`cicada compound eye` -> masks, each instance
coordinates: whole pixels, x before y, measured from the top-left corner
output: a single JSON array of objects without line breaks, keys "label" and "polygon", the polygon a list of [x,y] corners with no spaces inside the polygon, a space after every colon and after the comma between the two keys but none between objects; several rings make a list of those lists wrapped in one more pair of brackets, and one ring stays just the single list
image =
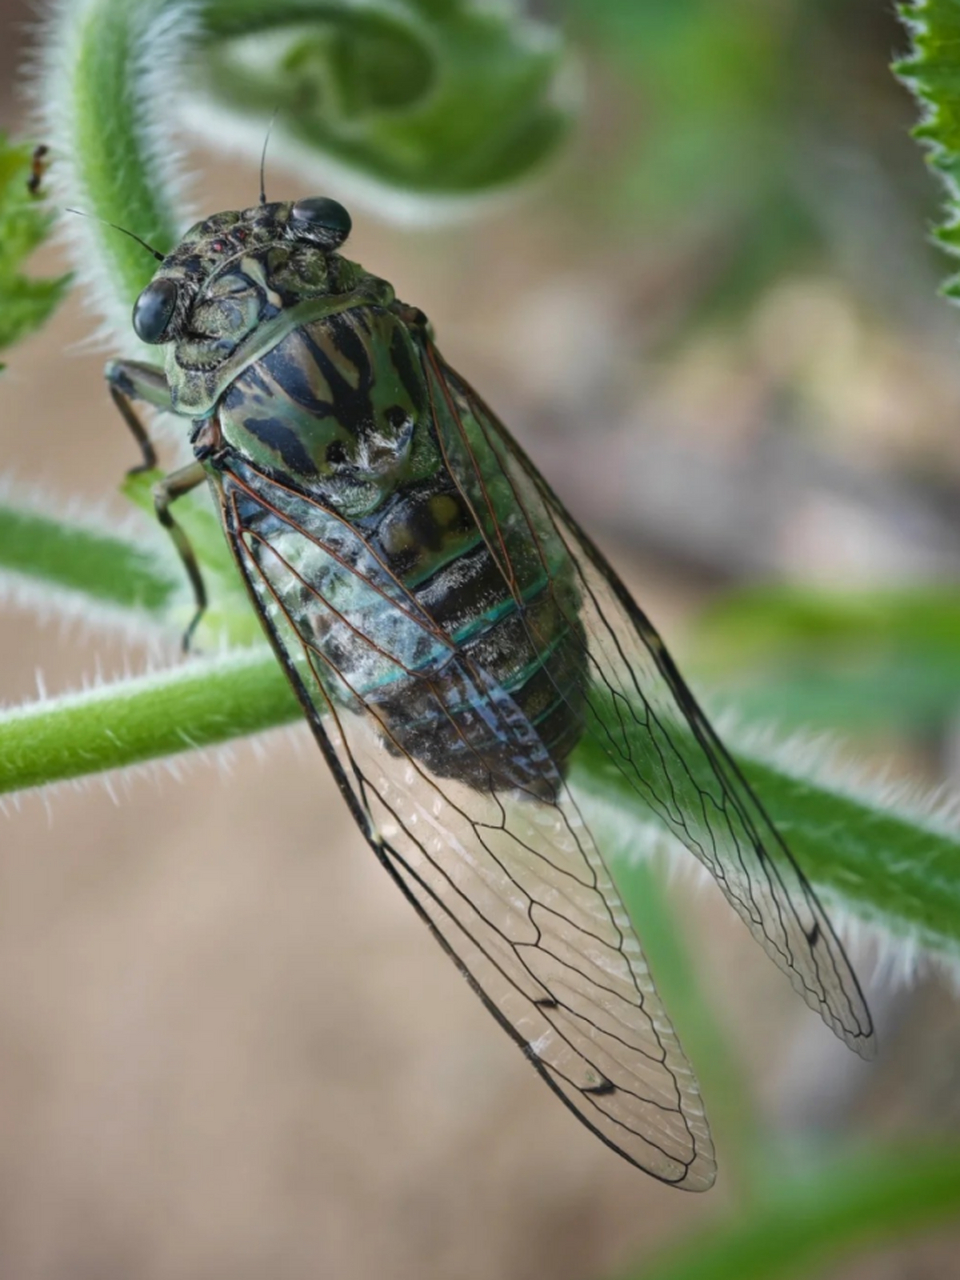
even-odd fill
[{"label": "cicada compound eye", "polygon": [[154,281],[143,290],[135,303],[132,320],[134,330],[139,338],[145,343],[154,344],[161,342],[176,308],[178,292],[176,283],[169,279],[160,279]]},{"label": "cicada compound eye", "polygon": [[310,231],[322,233],[324,240],[335,248],[346,240],[352,228],[352,220],[346,209],[335,200],[324,197],[311,197],[296,201],[291,210],[290,217],[292,225]]}]

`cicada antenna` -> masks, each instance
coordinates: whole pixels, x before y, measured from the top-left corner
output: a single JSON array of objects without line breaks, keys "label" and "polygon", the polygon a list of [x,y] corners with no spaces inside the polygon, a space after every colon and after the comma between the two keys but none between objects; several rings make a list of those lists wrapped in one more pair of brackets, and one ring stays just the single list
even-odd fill
[{"label": "cicada antenna", "polygon": [[102,224],[120,232],[131,238],[152,254],[155,259],[161,262],[165,261],[165,256],[139,236],[126,228],[99,217],[68,206],[64,211],[98,221]]},{"label": "cicada antenna", "polygon": [[277,106],[272,113],[268,126],[263,145],[260,162],[259,179],[260,179],[259,202],[261,206],[265,205],[267,201],[265,190],[265,161],[269,142],[273,127],[279,112],[279,106]]}]

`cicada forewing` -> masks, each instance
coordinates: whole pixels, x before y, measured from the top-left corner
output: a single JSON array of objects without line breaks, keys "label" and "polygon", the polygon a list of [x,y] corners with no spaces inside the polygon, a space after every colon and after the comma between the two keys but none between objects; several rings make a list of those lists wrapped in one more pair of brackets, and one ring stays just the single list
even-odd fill
[{"label": "cicada forewing", "polygon": [[[580,528],[503,425],[432,346],[427,353],[437,418],[450,426],[444,437],[448,464],[461,483],[494,554],[504,556],[496,506],[490,500],[492,475],[508,485],[515,514],[545,564],[544,535],[563,544],[577,581],[577,614],[588,658],[582,690],[584,735],[622,782],[711,872],[727,899],[772,960],[786,973],[795,989],[846,1044],[867,1059],[876,1051],[872,1023],[858,980],[816,894],[688,688],[658,634],[596,546]],[[560,609],[569,613],[569,593],[556,593]],[[549,638],[533,633],[532,640],[542,650]]]},{"label": "cicada forewing", "polygon": [[845,1042],[867,1057],[873,1046],[870,1018],[854,973],[816,896],[682,680],[661,641],[601,554],[577,526],[506,430],[424,336],[421,352],[437,444],[447,472],[482,537],[482,557],[509,601],[518,653],[517,669],[484,660],[483,635],[493,635],[501,649],[510,631],[485,623],[470,644],[457,639],[471,628],[451,622],[450,595],[468,596],[469,570],[453,573],[443,601],[394,572],[383,550],[383,524],[347,520],[315,490],[236,458],[216,476],[227,534],[246,582],[348,803],[375,852],[486,1004],[548,1083],[596,1134],[633,1163],[672,1185],[703,1190],[715,1179],[713,1150],[696,1081],[660,1002],[622,902],[566,777],[577,738],[600,750],[638,801],[701,860],[755,936],[804,998]]},{"label": "cicada forewing", "polygon": [[[313,729],[361,827],[381,861],[477,993],[551,1087],[595,1134],[637,1166],[678,1187],[705,1190],[716,1177],[713,1149],[696,1081],[664,1011],[622,903],[568,785],[515,698],[458,648],[388,570],[372,541],[312,495],[244,464],[219,477],[224,522],[240,566]],[[454,728],[471,782],[458,781],[453,766],[424,764],[428,751],[410,751],[418,729],[384,713],[384,690],[396,683],[426,736]]]}]

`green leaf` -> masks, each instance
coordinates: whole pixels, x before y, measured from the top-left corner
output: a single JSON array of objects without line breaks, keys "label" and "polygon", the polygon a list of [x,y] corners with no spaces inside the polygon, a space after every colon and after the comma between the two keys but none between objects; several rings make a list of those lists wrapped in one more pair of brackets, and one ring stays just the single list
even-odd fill
[{"label": "green leaf", "polygon": [[[243,646],[262,642],[262,629],[251,607],[247,593],[227,544],[220,520],[212,505],[208,489],[205,485],[177,499],[175,511],[176,520],[184,532],[201,569],[207,592],[208,603],[195,638],[195,647],[202,651],[207,647],[224,645]],[[143,511],[151,521],[156,521],[152,486],[164,476],[160,470],[127,475],[121,491]],[[194,616],[195,603],[180,592],[182,604],[177,620],[180,629],[184,631]],[[172,542],[168,542],[170,570],[183,588],[186,583],[186,570],[174,551]]]},{"label": "green leaf", "polygon": [[31,508],[0,500],[0,570],[17,575],[40,597],[47,596],[52,607],[58,605],[62,591],[80,595],[93,610],[98,605],[146,613],[161,624],[181,585],[161,557],[89,522],[59,520],[38,506]]},{"label": "green leaf", "polygon": [[943,732],[950,724],[960,706],[960,666],[955,659],[899,655],[888,658],[865,653],[844,655],[825,653],[808,658],[783,656],[721,678],[715,668],[710,674],[724,689],[723,705],[735,710],[737,717],[747,722],[770,724],[785,732],[801,730],[830,730],[877,743],[877,739],[896,734],[934,736]]},{"label": "green leaf", "polygon": [[748,664],[772,649],[790,643],[836,643],[854,646],[882,644],[900,648],[955,653],[960,649],[960,598],[953,588],[929,585],[921,587],[853,592],[786,586],[753,587],[728,594],[701,617],[701,627],[709,647],[735,653]]},{"label": "green leaf", "polygon": [[[960,256],[960,8],[955,0],[917,0],[899,6],[899,12],[911,35],[911,47],[906,57],[894,65],[894,70],[915,94],[921,107],[922,120],[913,133],[927,148],[929,164],[942,180],[946,189],[944,221],[935,236],[946,251],[954,256]],[[946,281],[943,292],[953,298],[960,298],[960,274]]]},{"label": "green leaf", "polygon": [[422,194],[445,195],[475,193],[516,180],[548,157],[567,130],[571,113],[560,104],[556,84],[564,59],[563,44],[553,30],[527,20],[514,8],[479,4],[471,0],[372,0],[362,5],[298,0],[267,4],[260,0],[206,0],[202,8],[205,33],[206,85],[217,99],[241,112],[259,111],[263,123],[277,109],[277,131],[389,187]]},{"label": "green leaf", "polygon": [[115,228],[126,228],[164,254],[177,243],[186,220],[174,133],[178,105],[218,148],[248,146],[258,154],[275,110],[276,140],[294,143],[299,173],[320,164],[358,175],[353,196],[368,199],[382,213],[398,207],[384,196],[391,190],[423,198],[475,195],[518,179],[548,158],[566,133],[572,113],[559,89],[566,55],[556,32],[526,19],[511,7],[471,0],[75,0],[51,9],[36,96],[43,105],[43,126],[56,159],[50,181],[59,201],[92,215],[69,223],[77,269],[123,349],[140,358],[147,354],[131,333],[130,307],[157,267],[147,249]]},{"label": "green leaf", "polygon": [[38,196],[28,190],[33,149],[29,143],[13,143],[0,131],[0,351],[42,326],[65,295],[70,282],[69,275],[47,278],[26,276],[23,269],[28,258],[49,234],[54,219]]},{"label": "green leaf", "polygon": [[767,1181],[773,1191],[741,1215],[698,1232],[652,1264],[627,1273],[633,1280],[814,1280],[837,1258],[942,1222],[955,1221],[960,1205],[960,1152],[954,1147],[919,1146],[869,1150],[833,1161],[803,1180],[785,1180],[774,1170]]}]

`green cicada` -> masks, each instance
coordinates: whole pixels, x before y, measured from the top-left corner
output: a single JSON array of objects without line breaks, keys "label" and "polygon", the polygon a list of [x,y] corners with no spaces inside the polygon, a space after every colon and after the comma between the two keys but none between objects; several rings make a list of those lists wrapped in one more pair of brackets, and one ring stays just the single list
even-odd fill
[{"label": "green cicada", "polygon": [[705,864],[757,940],[834,1031],[862,1055],[873,1051],[871,1021],[858,982],[817,898],[685,685],[656,632],[597,548],[572,519],[497,417],[440,355],[424,313],[399,301],[390,285],[339,254],[351,226],[346,209],[330,199],[313,198],[217,214],[195,225],[162,264],[136,303],[132,321],[140,340],[165,347],[165,369],[123,360],[107,367],[111,392],[153,466],[154,452],[133,406],[139,400],[185,417],[196,461],[156,487],[157,514],[173,534],[203,608],[202,576],[169,507],[175,498],[206,479],[248,593],[354,817],[378,858],[482,1000],[548,1084],[595,1134],[631,1162],[673,1186],[704,1190],[715,1180],[714,1153],[696,1081],[656,993],[637,938],[567,779],[572,753],[585,739],[633,789],[637,799]]}]

